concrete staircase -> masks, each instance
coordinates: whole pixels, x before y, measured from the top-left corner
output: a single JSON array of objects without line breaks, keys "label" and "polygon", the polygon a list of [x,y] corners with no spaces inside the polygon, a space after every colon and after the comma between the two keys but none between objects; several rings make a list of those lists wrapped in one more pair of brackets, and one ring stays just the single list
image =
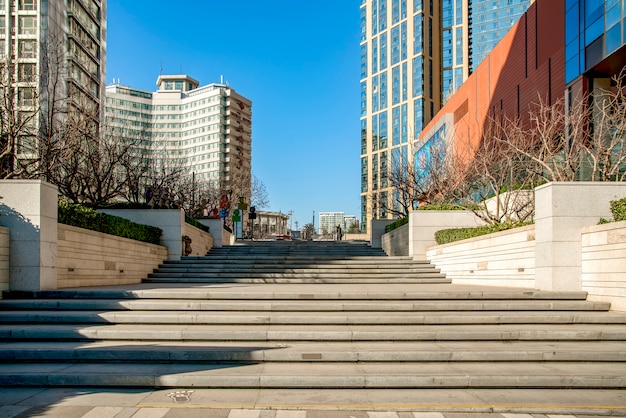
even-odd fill
[{"label": "concrete staircase", "polygon": [[173,281],[191,283],[352,283],[358,280],[361,283],[447,283],[451,281],[426,261],[416,261],[409,257],[388,257],[381,249],[373,249],[363,243],[337,242],[282,242],[278,241],[224,247],[213,249],[206,257],[185,257],[180,261],[165,262],[145,280],[152,283]]},{"label": "concrete staircase", "polygon": [[[407,259],[387,257],[359,244],[333,244],[259,243],[212,251],[210,255],[162,265],[144,285],[52,291],[33,294],[8,294],[0,303],[0,386],[84,386],[246,388],[457,388],[469,389],[560,388],[617,390],[626,387],[626,315],[609,311],[607,303],[589,302],[583,292],[548,292],[524,289],[459,286],[441,282],[434,268]],[[395,264],[406,264],[405,272]]]}]

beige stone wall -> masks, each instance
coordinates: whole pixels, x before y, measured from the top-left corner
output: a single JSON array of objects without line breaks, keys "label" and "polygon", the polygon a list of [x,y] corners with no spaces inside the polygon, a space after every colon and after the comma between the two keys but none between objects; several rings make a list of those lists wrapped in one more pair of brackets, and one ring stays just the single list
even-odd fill
[{"label": "beige stone wall", "polygon": [[406,224],[402,226],[382,235],[382,248],[388,256],[405,256],[409,255],[409,225]]},{"label": "beige stone wall", "polygon": [[589,300],[611,302],[611,310],[626,311],[626,221],[621,221],[608,224],[591,226],[582,229],[582,290],[587,291]]},{"label": "beige stone wall", "polygon": [[58,223],[57,273],[58,277],[58,288],[116,285],[140,283],[151,272],[168,257],[166,247],[114,236]]},{"label": "beige stone wall", "polygon": [[[184,223],[183,228],[183,234],[188,236],[192,239],[191,246],[192,251],[190,256],[202,256],[206,255],[213,246],[213,238],[211,234],[201,230],[189,224]],[[183,249],[184,252],[184,246]]]},{"label": "beige stone wall", "polygon": [[9,289],[9,274],[10,264],[9,266],[10,236],[9,229],[5,227],[0,227],[0,300],[2,297],[2,291],[5,291]]},{"label": "beige stone wall", "polygon": [[462,284],[535,288],[535,229],[533,225],[522,227],[447,244],[431,247],[427,252],[428,259],[455,284]]}]

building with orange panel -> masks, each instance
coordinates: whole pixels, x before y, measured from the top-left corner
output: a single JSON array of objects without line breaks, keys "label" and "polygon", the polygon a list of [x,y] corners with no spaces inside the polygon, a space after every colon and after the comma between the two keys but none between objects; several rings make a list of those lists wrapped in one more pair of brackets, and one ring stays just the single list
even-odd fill
[{"label": "building with orange panel", "polygon": [[494,115],[503,114],[511,118],[524,117],[535,103],[541,99],[545,103],[550,104],[565,94],[564,45],[564,0],[536,0],[485,59],[452,96],[435,116],[424,128],[416,145],[416,156],[422,150],[426,150],[439,140],[454,141],[455,152],[459,155],[467,155],[479,142],[487,126],[489,118]]}]

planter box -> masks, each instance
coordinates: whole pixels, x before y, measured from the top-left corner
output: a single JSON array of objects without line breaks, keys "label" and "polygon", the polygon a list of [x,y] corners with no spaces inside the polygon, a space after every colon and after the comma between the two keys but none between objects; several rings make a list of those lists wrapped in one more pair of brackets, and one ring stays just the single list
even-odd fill
[{"label": "planter box", "polygon": [[409,255],[409,225],[406,224],[388,233],[386,233],[381,237],[382,241],[382,248],[388,256],[405,256]]},{"label": "planter box", "polygon": [[[185,215],[183,209],[99,209],[99,211],[105,213],[127,219],[140,224],[153,226],[163,229],[163,234],[160,243],[168,248],[168,260],[179,260],[184,253],[184,248],[182,240],[183,235],[189,235],[185,233],[186,228]],[[203,244],[200,244],[197,239],[198,244],[197,249],[202,248]],[[210,235],[209,234],[199,230],[200,233]],[[206,254],[205,251],[201,256]]]},{"label": "planter box", "polygon": [[455,284],[463,284],[533,288],[535,284],[535,229],[534,225],[527,226],[451,243],[432,247],[427,252],[427,258],[449,278]]},{"label": "planter box", "polygon": [[167,258],[167,247],[147,243],[62,224],[58,224],[57,269],[57,276],[58,288],[135,284],[139,283],[161,263]]},{"label": "planter box", "polygon": [[591,226],[582,229],[582,290],[587,291],[589,300],[610,302],[612,310],[626,311],[626,221],[622,221],[608,224]]},{"label": "planter box", "polygon": [[56,264],[58,196],[56,187],[48,183],[38,180],[0,180],[0,226],[8,227],[10,232],[9,281],[9,291],[26,291],[53,290],[57,288]]},{"label": "planter box", "polygon": [[409,245],[408,254],[416,259],[425,260],[427,251],[430,247],[437,244],[435,238],[435,233],[440,230],[463,227],[475,227],[484,225],[484,221],[475,216],[471,211],[459,210],[442,211],[420,210],[410,212],[409,223]]}]

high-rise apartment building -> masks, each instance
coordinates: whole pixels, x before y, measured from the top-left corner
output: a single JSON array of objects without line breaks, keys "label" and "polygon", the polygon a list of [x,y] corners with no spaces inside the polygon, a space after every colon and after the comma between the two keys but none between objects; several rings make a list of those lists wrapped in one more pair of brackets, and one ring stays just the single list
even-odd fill
[{"label": "high-rise apartment building", "polygon": [[370,219],[382,219],[394,217],[396,191],[390,187],[390,174],[411,160],[420,146],[418,141],[422,130],[441,108],[445,101],[467,78],[473,69],[506,32],[505,25],[512,25],[526,9],[531,0],[362,0],[360,8],[361,39],[361,226],[366,229]]},{"label": "high-rise apartment building", "polygon": [[250,198],[251,152],[251,101],[237,93],[234,89],[223,83],[214,83],[200,87],[198,81],[187,75],[160,75],[157,81],[158,91],[148,92],[117,84],[106,86],[106,123],[133,138],[141,138],[152,149],[150,157],[176,163],[183,163],[198,183],[209,183],[226,189],[236,181],[241,181],[244,190],[238,190],[242,197]]},{"label": "high-rise apartment building", "polygon": [[533,2],[535,0],[468,0],[468,29],[469,49],[468,60],[470,73],[474,72],[477,67],[487,56],[494,47],[514,25]]},{"label": "high-rise apartment building", "polygon": [[493,48],[511,28],[534,0],[441,0],[442,36],[442,73],[444,102],[452,95],[485,58]]},{"label": "high-rise apartment building", "polygon": [[338,226],[341,227],[344,232],[345,230],[344,212],[320,212],[319,216],[320,234],[331,234],[335,233]]},{"label": "high-rise apartment building", "polygon": [[[49,110],[51,102],[61,98],[66,108],[60,114],[79,112],[89,114],[97,125],[101,114],[101,102],[105,89],[106,25],[106,0],[0,0],[0,53],[11,72],[17,99],[17,111],[23,114]],[[36,148],[22,146],[21,140],[33,145],[32,138],[23,135],[15,139],[19,158],[29,158],[29,153],[36,152]],[[51,97],[50,86],[55,83],[55,97]],[[39,129],[34,126],[29,132],[35,132]],[[34,118],[32,123],[37,123],[42,119]]]}]

